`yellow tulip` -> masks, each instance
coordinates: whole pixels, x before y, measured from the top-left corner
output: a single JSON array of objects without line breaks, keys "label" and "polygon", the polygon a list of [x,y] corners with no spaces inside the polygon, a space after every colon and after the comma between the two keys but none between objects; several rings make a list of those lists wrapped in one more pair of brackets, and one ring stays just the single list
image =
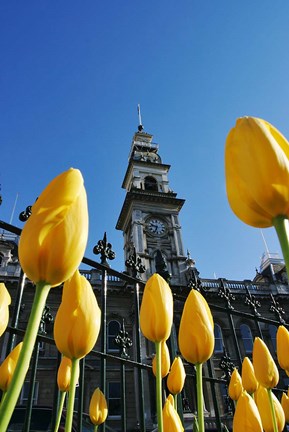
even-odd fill
[{"label": "yellow tulip", "polygon": [[183,363],[180,357],[176,357],[173,362],[167,380],[167,386],[170,392],[174,395],[175,395],[181,392],[183,388],[185,380],[186,374],[183,364]]},{"label": "yellow tulip", "polygon": [[[169,350],[165,341],[162,341],[161,344],[161,375],[163,379],[169,373],[170,365],[170,357]],[[152,369],[155,376],[156,376],[156,356],[154,356],[152,363]]]},{"label": "yellow tulip", "polygon": [[11,298],[9,293],[4,283],[0,283],[0,336],[3,334],[7,327],[9,319],[9,306],[11,303]]},{"label": "yellow tulip", "polygon": [[281,401],[281,405],[283,409],[285,417],[286,424],[287,423],[289,423],[289,398],[287,394],[283,392],[282,394]]},{"label": "yellow tulip", "polygon": [[170,393],[167,397],[167,401],[169,401],[172,405],[174,408],[175,404],[174,396],[171,394]]},{"label": "yellow tulip", "polygon": [[166,281],[158,274],[155,274],[150,277],[145,286],[140,311],[140,325],[143,335],[152,342],[160,342],[169,338],[171,330],[173,318],[173,298],[171,290]]},{"label": "yellow tulip", "polygon": [[89,414],[91,421],[94,425],[99,425],[105,422],[108,412],[107,403],[104,395],[98,387],[94,392],[91,399],[89,407]]},{"label": "yellow tulip", "polygon": [[180,351],[183,357],[189,362],[195,364],[200,364],[206,362],[212,355],[214,348],[214,325],[212,315],[209,307],[204,297],[197,290],[191,290],[186,300],[181,319],[178,338]]},{"label": "yellow tulip", "polygon": [[[274,432],[273,424],[268,393],[268,390],[263,387],[264,386],[259,385],[257,390],[255,393],[255,399],[261,418],[263,428],[265,432]],[[285,417],[283,409],[279,401],[272,391],[273,406],[275,413],[278,431],[279,432],[283,431],[285,424]]]},{"label": "yellow tulip", "polygon": [[234,368],[231,377],[228,390],[228,393],[231,399],[237,401],[239,398],[241,394],[243,389],[241,376],[236,368]]},{"label": "yellow tulip", "polygon": [[252,117],[244,117],[238,119],[234,128],[229,132],[226,142],[225,159],[226,181],[228,199],[233,212],[244,222],[252,226],[261,228],[272,226],[274,217],[282,215],[289,215],[289,144],[282,134],[273,126],[264,120]]},{"label": "yellow tulip", "polygon": [[36,283],[43,282],[55,286],[70,278],[78,267],[85,251],[88,234],[88,217],[86,193],[84,188],[82,175],[79,170],[71,169],[56,177],[44,190],[32,207],[32,214],[24,226],[19,243],[19,255],[21,266],[29,278]]},{"label": "yellow tulip", "polygon": [[183,432],[184,430],[182,423],[177,412],[169,399],[167,399],[164,405],[162,413],[163,415],[163,423],[164,431],[167,432]]},{"label": "yellow tulip", "polygon": [[254,369],[252,363],[248,357],[245,357],[242,364],[242,381],[243,387],[248,393],[252,394],[256,391],[258,384],[258,383],[255,376]]},{"label": "yellow tulip", "polygon": [[283,326],[282,325],[278,327],[278,328],[276,336],[277,356],[280,367],[285,370],[289,370],[289,360],[288,356],[289,348],[289,333],[287,329]]},{"label": "yellow tulip", "polygon": [[236,408],[233,420],[233,432],[261,432],[263,431],[260,414],[254,401],[250,395],[245,391],[243,391],[240,396],[236,405]]},{"label": "yellow tulip", "polygon": [[256,379],[262,386],[268,389],[274,388],[277,384],[279,380],[279,373],[276,365],[265,343],[261,339],[257,337],[254,341],[253,348],[253,365]]},{"label": "yellow tulip", "polygon": [[[72,363],[71,359],[67,358],[68,357],[63,356],[60,364],[58,370],[57,379],[58,387],[61,392],[68,392],[70,388],[71,374]],[[77,374],[78,377],[79,375],[79,362],[76,363],[78,369]]]},{"label": "yellow tulip", "polygon": [[54,336],[57,348],[63,355],[71,359],[79,359],[84,357],[91,351],[95,344],[99,333],[101,313],[94,293],[90,284],[85,277],[80,275],[78,269],[71,278],[65,282],[63,288],[62,301],[56,315],[54,327]]},{"label": "yellow tulip", "polygon": [[0,388],[3,392],[7,391],[13,376],[14,372],[22,347],[23,342],[20,342],[10,353],[3,362],[0,367]]}]

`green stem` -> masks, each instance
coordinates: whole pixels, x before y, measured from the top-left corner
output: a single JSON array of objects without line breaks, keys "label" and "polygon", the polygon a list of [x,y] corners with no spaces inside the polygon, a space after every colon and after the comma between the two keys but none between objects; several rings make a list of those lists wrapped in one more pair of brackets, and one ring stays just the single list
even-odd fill
[{"label": "green stem", "polygon": [[8,391],[3,391],[0,404],[0,407],[3,402],[6,396],[7,392]]},{"label": "green stem", "polygon": [[0,408],[0,431],[6,431],[15,406],[16,404],[28,370],[36,339],[43,311],[50,288],[50,286],[44,282],[39,282],[36,286],[36,291],[27,327],[23,341],[23,343],[14,373],[5,398]]},{"label": "green stem", "polygon": [[158,428],[158,432],[163,432],[163,427],[162,406],[162,387],[161,366],[161,342],[155,342],[156,352],[156,396],[157,412]]},{"label": "green stem", "polygon": [[176,411],[178,407],[178,394],[175,394],[174,397],[174,407]]},{"label": "green stem", "polygon": [[78,378],[78,367],[79,359],[72,359],[71,376],[70,383],[70,387],[68,399],[68,405],[66,418],[65,427],[65,432],[71,432],[73,420],[74,405],[75,393],[76,386]]},{"label": "green stem", "polygon": [[54,432],[56,432],[58,431],[61,419],[61,417],[63,409],[66,393],[67,392],[61,392],[60,401],[58,409],[57,417],[55,427]]},{"label": "green stem", "polygon": [[271,389],[267,389],[269,400],[270,407],[272,419],[273,424],[274,432],[278,432],[277,422],[276,417],[272,395],[272,391]]},{"label": "green stem", "polygon": [[273,219],[273,224],[276,230],[280,244],[282,251],[286,267],[287,273],[289,276],[289,222],[287,217],[285,216],[278,216]]},{"label": "green stem", "polygon": [[195,365],[196,373],[197,394],[197,402],[198,428],[199,432],[205,432],[204,425],[204,412],[203,397],[202,376],[202,363]]},{"label": "green stem", "polygon": [[98,428],[98,425],[95,425],[94,428],[94,432],[97,432]]}]

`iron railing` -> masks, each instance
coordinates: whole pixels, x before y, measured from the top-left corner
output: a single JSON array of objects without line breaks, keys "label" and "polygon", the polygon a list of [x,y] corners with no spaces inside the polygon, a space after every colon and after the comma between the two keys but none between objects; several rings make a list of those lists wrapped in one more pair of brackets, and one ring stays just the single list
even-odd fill
[{"label": "iron railing", "polygon": [[[83,258],[83,263],[90,268],[81,271],[93,286],[102,311],[101,330],[98,343],[93,351],[81,361],[76,410],[76,430],[80,432],[84,431],[82,423],[83,411],[87,411],[92,382],[96,383],[107,396],[113,412],[118,414],[110,417],[100,430],[131,432],[136,431],[153,431],[156,427],[154,400],[153,376],[151,370],[151,358],[154,348],[142,337],[139,324],[139,312],[144,283],[134,271],[135,278],[126,273],[122,273],[88,258]],[[178,354],[177,333],[183,305],[192,286],[200,290],[207,299],[215,319],[222,331],[222,346],[207,363],[204,369],[205,421],[207,430],[223,431],[223,424],[231,429],[234,406],[226,396],[226,390],[233,367],[237,367],[240,371],[244,355],[250,355],[250,351],[244,342],[241,325],[247,325],[251,332],[252,337],[257,336],[271,342],[271,351],[274,356],[274,334],[269,331],[281,324],[287,325],[285,310],[289,307],[288,295],[289,291],[288,285],[280,283],[261,283],[246,281],[229,281],[225,279],[202,279],[197,276],[186,285],[172,287],[175,304],[175,321],[169,344],[172,359]],[[52,320],[56,312],[60,299],[60,290],[56,287],[52,291],[43,317],[30,366],[28,394],[25,398],[26,412],[23,432],[30,431],[32,410],[35,403],[35,392],[38,391],[38,401],[45,402],[45,390],[47,394],[47,402],[52,410],[52,431],[55,423],[59,396],[56,379],[57,369],[61,359],[56,349],[52,335]],[[26,319],[23,308],[28,310],[33,294],[33,286],[23,273],[9,274],[0,268],[0,280],[6,283],[13,296],[13,307],[10,323],[5,335],[1,339],[2,359],[11,351],[18,339],[24,336]],[[186,426],[186,430],[192,431],[193,418],[195,414],[195,371],[192,365],[185,363],[187,377],[185,389],[178,402],[179,413]],[[110,319],[122,321],[117,339],[118,350],[110,350],[109,343],[108,327]],[[9,233],[10,238],[21,233],[19,228],[0,221],[0,227],[3,231],[0,241],[4,241],[5,233]],[[278,396],[286,387],[287,381],[284,375],[276,392]],[[108,384],[118,383],[119,394],[113,393]],[[38,383],[42,376],[45,388],[40,390]],[[48,385],[53,389],[48,392]],[[166,389],[164,380],[164,395]]]}]

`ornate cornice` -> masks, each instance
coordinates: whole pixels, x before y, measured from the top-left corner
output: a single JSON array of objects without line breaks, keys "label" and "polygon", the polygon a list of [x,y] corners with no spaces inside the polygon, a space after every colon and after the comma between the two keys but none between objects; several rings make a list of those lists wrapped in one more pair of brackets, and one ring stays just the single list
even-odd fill
[{"label": "ornate cornice", "polygon": [[177,194],[173,192],[168,192],[166,193],[162,192],[143,190],[134,188],[127,192],[125,200],[122,208],[116,225],[116,229],[123,230],[124,225],[130,208],[133,202],[151,203],[166,204],[173,205],[176,211],[180,211],[185,201],[184,199],[176,198]]}]

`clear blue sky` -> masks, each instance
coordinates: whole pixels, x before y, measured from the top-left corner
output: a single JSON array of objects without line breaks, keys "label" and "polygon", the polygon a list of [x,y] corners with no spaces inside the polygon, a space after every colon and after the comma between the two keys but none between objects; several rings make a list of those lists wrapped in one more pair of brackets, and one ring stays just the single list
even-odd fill
[{"label": "clear blue sky", "polygon": [[[114,267],[124,271],[122,233],[114,229],[125,195],[121,187],[127,164],[132,136],[137,128],[137,103],[141,104],[143,121],[146,131],[153,134],[164,163],[171,164],[170,186],[186,202],[180,215],[185,248],[190,250],[202,277],[225,277],[229,279],[253,278],[264,248],[260,231],[245,225],[234,216],[227,203],[224,176],[224,145],[227,133],[238,117],[245,115],[258,116],[271,122],[289,138],[289,0],[244,0],[240,1],[224,0],[165,0],[57,1],[50,0],[4,1],[0,5],[0,131],[1,153],[0,181],[2,188],[3,203],[0,209],[0,218],[9,222],[17,194],[18,198],[13,223],[19,226],[18,214],[33,202],[45,185],[56,175],[72,166],[82,170],[88,194],[90,215],[90,236],[86,256],[93,258],[92,249],[105,230],[117,254]],[[279,252],[279,247],[274,230],[268,228],[264,232],[270,252]]]}]

